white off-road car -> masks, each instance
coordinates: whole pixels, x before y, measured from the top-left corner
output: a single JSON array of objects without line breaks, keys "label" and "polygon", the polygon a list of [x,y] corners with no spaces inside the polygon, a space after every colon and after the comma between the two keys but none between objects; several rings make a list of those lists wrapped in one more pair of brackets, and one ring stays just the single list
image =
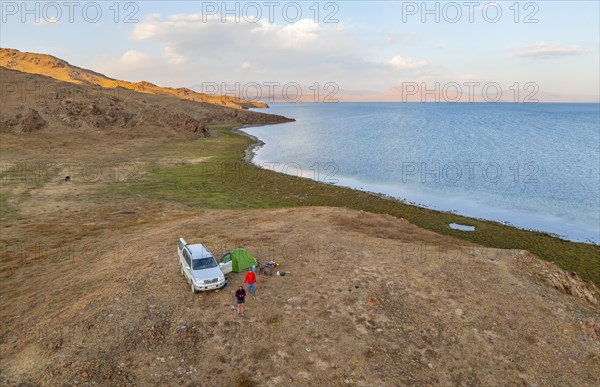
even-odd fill
[{"label": "white off-road car", "polygon": [[213,256],[203,244],[192,244],[188,245],[184,239],[180,237],[178,245],[178,252],[182,276],[189,282],[192,292],[203,291],[221,288],[226,285],[226,281],[225,274],[232,272],[232,262],[218,264]]}]

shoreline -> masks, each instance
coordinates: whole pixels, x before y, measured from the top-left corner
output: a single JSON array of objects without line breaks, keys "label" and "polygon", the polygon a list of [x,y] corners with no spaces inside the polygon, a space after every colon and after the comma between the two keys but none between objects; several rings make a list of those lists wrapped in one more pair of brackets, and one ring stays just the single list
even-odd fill
[{"label": "shoreline", "polygon": [[245,128],[250,127],[265,126],[263,125],[245,125],[231,129],[231,132],[250,138],[254,142],[246,148],[245,151],[245,155],[243,161],[250,165],[257,166],[252,161],[252,160],[256,154],[256,150],[257,150],[266,144],[257,137],[248,133],[242,130]]},{"label": "shoreline", "polygon": [[[466,215],[453,210],[444,210],[432,208],[424,204],[420,204],[410,200],[379,192],[361,189],[346,185],[340,185],[338,187],[368,194],[377,198],[404,205],[416,207],[439,214],[456,215],[466,219],[481,222],[490,222],[500,226],[509,227],[519,231],[530,232],[557,239],[564,242],[575,243],[580,243],[596,247],[600,247],[600,241],[584,240],[586,241],[569,239],[558,234],[548,231],[531,228],[519,227],[509,222]],[[243,130],[245,128],[267,126],[267,125],[258,124],[254,125],[244,125],[240,127],[234,128],[231,131],[251,139],[253,143],[246,147],[243,160],[245,163],[261,169],[266,169],[252,161],[257,154],[257,151],[266,144],[266,143],[256,136],[248,133]],[[303,176],[289,175],[307,179],[320,184],[330,185],[329,184]],[[275,172],[286,175],[283,172],[275,171]],[[451,229],[450,224],[448,224],[448,229]]]}]

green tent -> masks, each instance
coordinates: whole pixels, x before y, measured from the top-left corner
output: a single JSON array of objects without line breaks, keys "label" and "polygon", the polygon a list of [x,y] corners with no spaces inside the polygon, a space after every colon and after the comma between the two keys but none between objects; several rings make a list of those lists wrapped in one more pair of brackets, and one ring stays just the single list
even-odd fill
[{"label": "green tent", "polygon": [[258,265],[256,260],[246,249],[242,248],[237,248],[225,254],[221,259],[221,263],[226,263],[232,260],[232,272],[239,272],[247,269],[254,265]]}]

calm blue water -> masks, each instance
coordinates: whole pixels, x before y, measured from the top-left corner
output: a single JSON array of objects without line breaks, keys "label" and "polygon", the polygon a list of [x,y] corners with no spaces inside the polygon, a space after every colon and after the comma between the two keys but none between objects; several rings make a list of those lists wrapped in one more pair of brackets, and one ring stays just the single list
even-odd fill
[{"label": "calm blue water", "polygon": [[261,166],[330,183],[387,194],[431,208],[456,212],[464,215],[510,223],[518,227],[546,231],[571,240],[600,243],[600,104],[486,104],[352,103],[306,104],[274,103],[266,112],[296,118],[296,122],[279,125],[245,128],[246,132],[259,138],[266,144],[257,151],[254,162]]}]

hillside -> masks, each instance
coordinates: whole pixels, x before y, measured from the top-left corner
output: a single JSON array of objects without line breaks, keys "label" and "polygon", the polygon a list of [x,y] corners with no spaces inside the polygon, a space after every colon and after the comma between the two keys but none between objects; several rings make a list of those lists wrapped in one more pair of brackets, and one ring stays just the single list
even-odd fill
[{"label": "hillside", "polygon": [[86,69],[71,65],[66,61],[47,54],[32,53],[6,48],[0,48],[0,66],[27,73],[44,75],[62,81],[76,84],[98,86],[105,88],[123,88],[149,94],[172,96],[182,99],[241,109],[254,108],[267,108],[266,104],[225,95],[221,96],[199,93],[187,88],[177,88],[161,87],[145,81],[135,83],[110,78],[102,74]]},{"label": "hillside", "polygon": [[280,123],[290,121],[284,117],[184,99],[171,95],[150,94],[122,88],[105,88],[84,83],[74,84],[35,74],[31,74],[0,67],[0,75],[3,85],[2,110],[0,116],[0,130],[4,132],[33,132],[47,128],[80,128],[129,130],[133,128],[162,128],[206,137],[210,135],[208,127],[212,125],[229,124],[243,125]]}]

